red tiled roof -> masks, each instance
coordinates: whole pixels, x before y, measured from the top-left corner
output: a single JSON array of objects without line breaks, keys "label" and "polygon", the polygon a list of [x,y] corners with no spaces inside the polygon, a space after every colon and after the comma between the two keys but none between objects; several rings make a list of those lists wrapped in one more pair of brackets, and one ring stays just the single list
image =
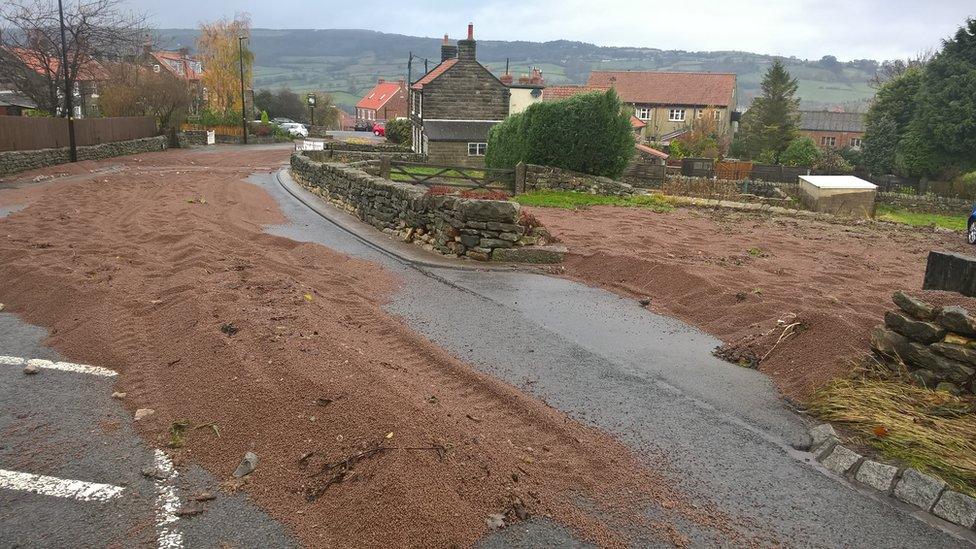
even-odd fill
[{"label": "red tiled roof", "polygon": [[[79,66],[77,80],[82,81],[89,81],[106,80],[110,77],[107,71],[100,63],[92,59]],[[39,58],[35,52],[20,48],[11,48],[9,51],[18,57],[23,63],[36,72],[41,74],[45,74],[45,61]],[[56,58],[52,58],[46,63],[48,71],[53,74],[58,73],[60,66],[60,60]]]},{"label": "red tiled roof", "polygon": [[579,94],[598,91],[606,91],[609,87],[587,86],[550,86],[543,89],[542,98],[543,101],[553,101],[565,99]]},{"label": "red tiled roof", "polygon": [[642,104],[713,106],[725,107],[730,105],[736,84],[736,75],[729,73],[653,72],[609,71],[595,71],[590,74],[587,86],[613,87],[624,102]]},{"label": "red tiled roof", "polygon": [[[158,61],[160,65],[166,68],[175,75],[181,78],[189,81],[200,80],[203,74],[202,70],[198,72],[194,68],[193,63],[195,59],[186,57],[179,52],[163,51],[152,52],[152,56]],[[171,61],[182,66],[183,74],[179,73],[169,62]]]},{"label": "red tiled roof", "polygon": [[400,82],[380,82],[356,104],[356,108],[375,110],[379,110],[402,89]]},{"label": "red tiled roof", "polygon": [[452,58],[442,62],[416,82],[411,87],[412,89],[419,90],[423,88],[423,86],[429,83],[438,77],[458,62],[458,58]]},{"label": "red tiled roof", "polygon": [[643,121],[636,117],[633,114],[630,118],[630,121],[632,128],[637,129],[645,127],[647,124]]},{"label": "red tiled roof", "polygon": [[670,156],[668,154],[658,150],[642,144],[637,144],[636,147],[639,150],[660,158],[666,159]]}]

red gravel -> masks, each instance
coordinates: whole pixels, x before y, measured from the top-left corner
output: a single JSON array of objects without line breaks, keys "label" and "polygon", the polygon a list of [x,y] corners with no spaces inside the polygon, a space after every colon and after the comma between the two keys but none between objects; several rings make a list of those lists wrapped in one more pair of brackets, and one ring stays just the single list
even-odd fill
[{"label": "red gravel", "polygon": [[[651,310],[678,317],[731,344],[734,351],[760,358],[770,353],[760,366],[786,395],[803,400],[821,384],[850,370],[853,359],[868,351],[869,328],[882,322],[884,311],[893,308],[890,296],[898,288],[936,303],[956,303],[976,309],[976,301],[953,294],[920,291],[928,251],[943,250],[972,253],[962,234],[877,223],[842,224],[727,210],[681,209],[664,214],[633,208],[596,207],[579,211],[532,208],[532,212],[569,247],[570,254],[562,269],[554,269],[566,276],[631,297],[651,299]],[[772,348],[782,333],[776,321],[803,323],[803,330]]]},{"label": "red gravel", "polygon": [[[178,463],[198,463],[226,482],[226,489],[243,489],[308,546],[377,547],[470,545],[486,532],[485,518],[492,513],[548,515],[602,545],[624,545],[620,530],[641,520],[639,512],[645,503],[723,543],[746,544],[733,530],[738,521],[708,506],[693,506],[665,478],[643,466],[621,443],[458,361],[410,330],[380,307],[398,282],[377,266],[324,248],[262,233],[261,225],[284,221],[273,200],[262,189],[240,181],[254,170],[273,170],[287,159],[287,150],[235,149],[215,154],[174,151],[95,163],[97,167],[120,166],[122,170],[93,177],[58,180],[5,196],[30,204],[0,221],[0,300],[27,321],[50,328],[49,343],[71,360],[118,369],[127,409],[154,408],[156,413],[136,426],[152,445],[166,447],[172,421],[190,421],[186,446],[172,450]],[[380,446],[388,450],[368,454],[311,502],[307,495],[327,485],[323,467]],[[242,487],[228,479],[247,450],[258,453],[261,464]],[[664,520],[648,525],[666,543],[685,544],[680,530]],[[584,512],[573,502],[594,501]],[[583,257],[572,263],[582,270]]]}]

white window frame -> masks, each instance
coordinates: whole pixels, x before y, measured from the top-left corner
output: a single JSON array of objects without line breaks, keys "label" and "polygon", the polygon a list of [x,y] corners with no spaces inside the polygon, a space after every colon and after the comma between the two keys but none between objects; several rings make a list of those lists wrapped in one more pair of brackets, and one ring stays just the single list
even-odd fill
[{"label": "white window frame", "polygon": [[635,107],[635,117],[643,121],[650,120],[652,116],[653,109],[649,107]]},{"label": "white window frame", "polygon": [[714,111],[713,109],[713,116],[715,121],[721,121],[722,117],[722,112],[719,110],[715,109]]},{"label": "white window frame", "polygon": [[468,142],[468,156],[474,157],[477,156],[485,156],[487,147],[487,142]]},{"label": "white window frame", "polygon": [[684,122],[686,113],[685,109],[673,108],[669,110],[669,115],[668,120],[674,122]]},{"label": "white window frame", "polygon": [[836,147],[836,137],[832,136],[821,136],[821,146]]},{"label": "white window frame", "polygon": [[856,137],[852,137],[849,142],[849,146],[852,148],[856,149],[860,149],[861,148],[863,143],[862,138]]}]

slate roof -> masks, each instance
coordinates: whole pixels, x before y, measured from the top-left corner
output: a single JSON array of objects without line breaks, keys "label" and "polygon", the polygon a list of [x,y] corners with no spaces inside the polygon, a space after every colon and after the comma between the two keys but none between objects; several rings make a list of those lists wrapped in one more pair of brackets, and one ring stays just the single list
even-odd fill
[{"label": "slate roof", "polygon": [[817,131],[856,132],[862,134],[865,130],[865,115],[862,113],[855,113],[820,111],[800,111],[800,130]]},{"label": "slate roof", "polygon": [[731,73],[656,72],[636,71],[592,71],[586,86],[595,87],[613,87],[623,101],[636,104],[677,105],[726,107],[731,104],[736,84],[736,75]]},{"label": "slate roof", "polygon": [[416,82],[410,87],[413,89],[418,90],[422,89],[425,84],[429,83],[441,75],[458,62],[458,58],[452,58],[442,62]]},{"label": "slate roof", "polygon": [[0,92],[0,107],[4,107],[11,106],[32,109],[37,107],[35,102],[27,98],[23,97],[11,92]]},{"label": "slate roof", "polygon": [[379,110],[390,100],[395,97],[400,90],[402,84],[398,82],[380,82],[356,104],[356,108]]},{"label": "slate roof", "polygon": [[422,125],[429,141],[463,141],[486,142],[489,129],[499,122],[474,121],[428,120]]}]

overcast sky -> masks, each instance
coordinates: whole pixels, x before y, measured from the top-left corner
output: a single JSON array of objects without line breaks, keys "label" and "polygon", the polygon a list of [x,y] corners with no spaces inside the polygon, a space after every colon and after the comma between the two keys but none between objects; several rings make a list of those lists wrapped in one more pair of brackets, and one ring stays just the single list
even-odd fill
[{"label": "overcast sky", "polygon": [[464,34],[467,22],[475,22],[476,39],[545,41],[563,39],[613,46],[634,46],[689,50],[738,50],[815,59],[830,54],[842,60],[862,58],[887,59],[906,57],[939,45],[940,40],[951,35],[969,17],[976,17],[976,0],[663,0],[399,0],[392,2],[370,2],[342,0],[238,0],[127,0],[135,9],[148,11],[158,28],[195,28],[199,22],[233,15],[237,11],[249,12],[254,28],[353,28],[429,37]]}]

